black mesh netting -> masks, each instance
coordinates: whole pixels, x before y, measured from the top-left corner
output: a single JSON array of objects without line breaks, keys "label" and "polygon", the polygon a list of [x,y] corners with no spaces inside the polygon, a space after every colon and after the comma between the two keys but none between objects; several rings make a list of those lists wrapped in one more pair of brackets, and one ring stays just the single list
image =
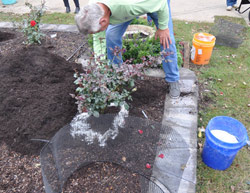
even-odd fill
[{"label": "black mesh netting", "polygon": [[[130,116],[120,113],[116,115],[107,114],[102,115],[98,118],[84,114],[77,115],[71,123],[59,130],[49,143],[45,145],[41,152],[41,158],[42,172],[46,193],[55,192],[87,192],[91,193],[102,192],[121,192],[145,193],[147,192],[158,193],[167,191],[171,192],[171,188],[162,185],[153,174],[153,166],[157,158],[161,160],[158,156],[160,152],[164,152],[175,159],[177,165],[166,161],[167,164],[165,169],[172,175],[180,180],[174,182],[178,185],[182,177],[183,170],[181,169],[175,154],[177,150],[183,150],[185,157],[184,162],[187,162],[190,155],[188,150],[188,146],[178,133],[161,124],[145,119]],[[149,163],[152,168],[147,168]]]},{"label": "black mesh netting", "polygon": [[224,19],[218,19],[215,23],[210,32],[212,34],[216,37],[216,45],[228,46],[229,47],[238,48],[243,42],[244,38],[246,34],[246,28],[243,26],[239,24],[233,23]]},{"label": "black mesh netting", "polygon": [[[241,0],[240,4],[238,8],[236,8],[236,12],[237,11],[241,14],[242,14],[248,10],[250,9],[250,7],[249,6],[245,6],[245,5],[250,4],[250,0]],[[250,18],[249,16],[249,20],[250,22]],[[243,10],[242,8],[243,5]],[[250,13],[249,14],[250,16]]]}]

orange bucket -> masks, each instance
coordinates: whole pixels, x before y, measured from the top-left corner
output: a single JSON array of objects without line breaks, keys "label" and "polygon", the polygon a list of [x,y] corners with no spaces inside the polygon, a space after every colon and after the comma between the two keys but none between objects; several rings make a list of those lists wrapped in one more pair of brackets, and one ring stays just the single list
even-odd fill
[{"label": "orange bucket", "polygon": [[193,42],[192,40],[193,45],[191,51],[191,61],[195,64],[200,65],[204,65],[209,63],[215,43],[216,38],[212,35],[207,33],[196,33],[195,35],[194,33]]}]

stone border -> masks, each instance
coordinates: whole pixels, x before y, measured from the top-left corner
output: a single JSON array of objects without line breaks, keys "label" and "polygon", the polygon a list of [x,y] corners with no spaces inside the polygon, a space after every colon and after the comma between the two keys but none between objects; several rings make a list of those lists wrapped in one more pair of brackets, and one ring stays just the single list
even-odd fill
[{"label": "stone border", "polygon": [[[166,95],[164,113],[163,117],[162,124],[167,125],[171,128],[170,129],[176,132],[183,138],[185,142],[189,147],[185,149],[190,153],[187,163],[185,160],[187,158],[183,156],[183,151],[176,152],[174,156],[169,156],[167,161],[166,159],[160,160],[156,157],[153,169],[153,175],[163,184],[170,189],[175,192],[182,193],[195,193],[196,183],[197,152],[197,137],[198,115],[198,90],[197,79],[194,72],[190,70],[185,68],[180,68],[180,88],[183,95],[177,99],[171,99],[168,94]],[[179,163],[186,163],[183,169],[181,164],[179,169],[183,171],[182,179],[178,187],[175,186],[176,181],[174,176],[169,175],[168,169],[165,164],[174,163],[178,160]],[[150,76],[165,78],[165,73],[161,70],[148,69],[145,73]]]}]

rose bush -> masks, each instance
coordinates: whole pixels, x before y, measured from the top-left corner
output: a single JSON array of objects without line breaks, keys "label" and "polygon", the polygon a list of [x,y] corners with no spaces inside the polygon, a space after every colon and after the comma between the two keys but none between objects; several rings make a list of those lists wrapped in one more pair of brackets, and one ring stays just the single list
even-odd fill
[{"label": "rose bush", "polygon": [[40,24],[41,18],[44,14],[45,10],[45,3],[44,0],[41,4],[41,6],[37,7],[32,6],[31,4],[26,2],[25,5],[29,7],[30,8],[30,12],[27,17],[28,18],[22,19],[24,20],[20,23],[22,24],[17,24],[21,31],[24,35],[26,37],[26,41],[24,43],[29,45],[30,44],[41,44],[41,38],[45,35],[41,32],[40,28]]}]

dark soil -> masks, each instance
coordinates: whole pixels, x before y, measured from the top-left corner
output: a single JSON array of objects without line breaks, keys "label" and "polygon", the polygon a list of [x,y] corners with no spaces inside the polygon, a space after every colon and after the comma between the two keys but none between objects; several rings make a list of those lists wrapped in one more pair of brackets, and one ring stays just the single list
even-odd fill
[{"label": "dark soil", "polygon": [[4,33],[0,33],[0,42],[10,40],[8,39],[13,39],[15,36],[15,34],[6,32],[2,32]]},{"label": "dark soil", "polygon": [[23,48],[17,51],[13,57],[13,55],[5,57],[1,60],[2,66],[1,64],[0,71],[1,82],[0,90],[1,94],[0,99],[2,102],[0,106],[0,113],[2,126],[0,139],[5,142],[15,151],[20,152],[23,154],[31,154],[38,153],[43,144],[30,140],[34,138],[43,139],[50,139],[55,133],[59,129],[64,125],[71,121],[76,112],[76,108],[75,101],[70,97],[69,93],[74,93],[74,79],[72,75],[77,65],[73,63],[71,64],[67,62],[61,57],[49,53],[44,47],[36,46],[32,46],[27,48]]},{"label": "dark soil", "polygon": [[[65,60],[78,48],[81,43],[82,36],[80,34],[57,32],[46,32],[46,37],[41,46],[27,46],[21,45],[25,38],[18,32],[11,29],[0,29],[0,102],[0,120],[1,124],[0,133],[1,148],[0,153],[0,168],[1,175],[0,188],[0,192],[44,192],[41,175],[39,157],[39,152],[44,144],[39,141],[35,141],[32,139],[51,139],[58,130],[71,121],[77,112],[76,101],[68,95],[74,92],[75,88],[73,74],[76,67],[79,71],[81,66],[73,62],[75,57],[69,62]],[[138,89],[133,95],[133,100],[130,104],[130,116],[143,117],[142,110],[146,113],[150,120],[161,122],[163,113],[165,96],[167,92],[167,85],[163,79],[152,78],[146,77],[145,80],[140,80],[136,82]],[[112,170],[108,173],[117,172],[122,174],[124,169],[108,164],[105,170]],[[94,165],[91,172],[101,170],[105,166],[96,166]],[[130,179],[127,181],[133,181],[134,174],[130,173]],[[57,34],[57,38],[51,38],[50,34]],[[100,180],[97,177],[91,180]]]},{"label": "dark soil", "polygon": [[[74,176],[74,178],[70,178],[65,184],[65,188],[63,192],[66,193],[79,192],[79,187],[82,187],[82,192],[87,192],[92,193],[96,192],[109,193],[127,193],[133,191],[133,193],[141,193],[140,184],[140,179],[138,173],[132,173],[118,165],[109,163],[96,163],[84,167],[77,172]],[[83,179],[77,182],[76,179]],[[100,180],[96,181],[96,176]],[[111,166],[114,169],[110,170]],[[96,171],[100,171],[97,174]],[[111,178],[107,176],[113,176]]]}]

